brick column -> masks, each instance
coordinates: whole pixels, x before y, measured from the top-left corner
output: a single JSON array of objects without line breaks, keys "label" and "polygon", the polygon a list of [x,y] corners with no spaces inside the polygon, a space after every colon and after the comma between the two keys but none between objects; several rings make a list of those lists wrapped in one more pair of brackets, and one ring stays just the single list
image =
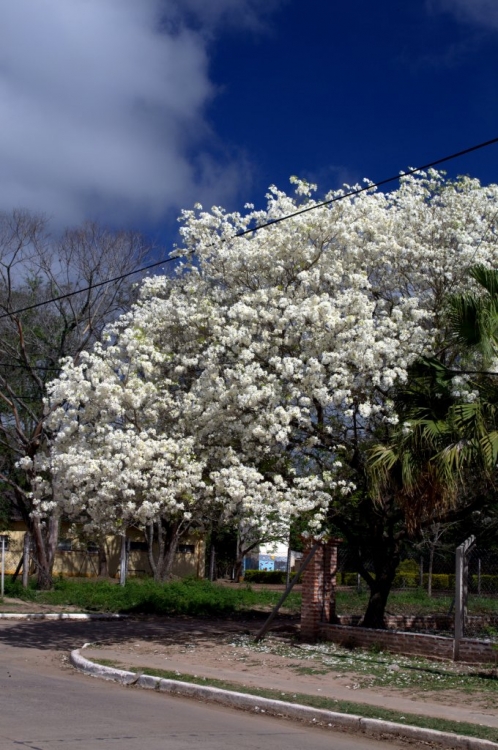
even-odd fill
[{"label": "brick column", "polygon": [[[337,622],[335,607],[336,591],[337,548],[340,540],[332,539],[325,543],[320,544],[314,556],[303,573],[302,590],[301,625],[301,636],[304,641],[315,642],[318,636],[321,622]],[[310,548],[311,544],[304,554],[306,555]]]},{"label": "brick column", "polygon": [[335,539],[330,539],[324,547],[324,574],[325,578],[324,583],[324,620],[329,623],[337,623],[338,619],[336,613],[336,599],[337,577],[338,551],[338,545],[341,540]]}]

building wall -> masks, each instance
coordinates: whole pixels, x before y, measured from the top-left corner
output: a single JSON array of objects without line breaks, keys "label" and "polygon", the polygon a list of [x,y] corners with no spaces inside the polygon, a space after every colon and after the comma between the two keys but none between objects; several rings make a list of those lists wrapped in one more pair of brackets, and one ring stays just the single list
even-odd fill
[{"label": "building wall", "polygon": [[[61,575],[65,577],[97,577],[99,573],[99,561],[98,552],[85,549],[78,540],[69,538],[69,524],[62,524],[60,535],[60,545],[57,551],[54,564],[54,576]],[[194,576],[204,578],[205,551],[205,540],[198,536],[189,536],[181,539],[179,550],[176,555],[172,573],[179,577]],[[148,576],[152,574],[149,564],[146,546],[143,541],[143,536],[139,530],[131,529],[128,534],[131,544],[128,561],[128,576]],[[13,575],[22,557],[25,527],[22,522],[12,523],[12,529],[2,535],[8,537],[8,546],[5,557],[5,573]],[[119,577],[121,541],[120,536],[108,536],[105,545],[109,577]],[[71,549],[63,549],[66,541],[71,541]]]}]

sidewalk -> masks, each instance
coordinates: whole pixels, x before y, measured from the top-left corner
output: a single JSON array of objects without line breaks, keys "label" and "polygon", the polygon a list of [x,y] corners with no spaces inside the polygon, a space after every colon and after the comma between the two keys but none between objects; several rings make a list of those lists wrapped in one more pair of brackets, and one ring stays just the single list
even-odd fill
[{"label": "sidewalk", "polygon": [[[188,675],[226,681],[246,687],[264,688],[279,691],[283,700],[294,693],[301,693],[395,710],[404,715],[416,714],[458,722],[466,722],[498,728],[498,707],[488,694],[486,702],[479,696],[453,690],[414,694],[409,691],[387,688],[368,689],[359,686],[354,673],[315,669],[311,663],[298,657],[277,655],[264,648],[255,651],[250,644],[258,627],[251,623],[219,623],[215,625],[201,622],[185,624],[164,621],[164,637],[135,638],[119,643],[106,642],[96,647],[92,645],[85,649],[85,658],[92,660],[107,660],[120,667],[133,670],[142,668],[163,670]],[[245,631],[247,640],[240,642],[240,635]],[[272,643],[277,642],[274,635],[270,634]]]}]

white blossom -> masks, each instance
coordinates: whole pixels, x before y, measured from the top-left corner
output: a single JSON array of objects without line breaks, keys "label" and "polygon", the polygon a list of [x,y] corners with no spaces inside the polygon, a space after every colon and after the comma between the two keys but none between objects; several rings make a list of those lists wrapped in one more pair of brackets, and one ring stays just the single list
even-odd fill
[{"label": "white blossom", "polygon": [[183,247],[174,250],[181,263],[175,277],[156,276],[145,280],[134,308],[108,328],[105,342],[73,363],[66,361],[61,376],[50,385],[50,403],[56,406],[50,421],[55,434],[49,463],[58,487],[58,501],[67,512],[88,514],[92,523],[112,525],[134,521],[143,524],[161,515],[196,518],[213,511],[263,535],[283,533],[293,516],[311,510],[311,528],[319,529],[332,495],[346,499],[356,488],[341,477],[342,466],[336,457],[353,432],[366,436],[380,425],[398,423],[392,394],[407,378],[408,369],[418,356],[432,353],[445,336],[444,297],[448,290],[455,294],[468,288],[467,268],[471,262],[497,267],[496,225],[498,188],[467,178],[448,183],[442,174],[432,170],[425,174],[403,178],[399,189],[388,194],[368,191],[237,238],[236,234],[294,212],[304,199],[308,207],[314,205],[314,186],[296,180],[296,198],[271,186],[265,212],[248,207],[245,216],[215,208],[206,213],[201,206],[181,214]]}]

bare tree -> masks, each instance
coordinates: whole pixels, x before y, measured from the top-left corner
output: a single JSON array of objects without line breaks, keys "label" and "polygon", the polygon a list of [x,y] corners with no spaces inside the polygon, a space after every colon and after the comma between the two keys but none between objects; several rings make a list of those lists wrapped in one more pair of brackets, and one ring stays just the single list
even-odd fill
[{"label": "bare tree", "polygon": [[[106,324],[129,306],[133,295],[133,280],[121,276],[139,268],[152,248],[139,233],[108,230],[92,223],[68,230],[54,241],[49,237],[45,218],[18,209],[10,214],[0,212],[0,481],[9,491],[33,538],[38,580],[40,588],[50,588],[60,520],[56,513],[42,519],[35,513],[31,496],[32,462],[39,450],[44,450],[50,437],[45,424],[49,409],[43,402],[46,384],[58,374],[60,358],[77,356],[99,339]],[[47,303],[39,307],[21,312],[16,311],[40,303]],[[111,283],[96,287],[100,282],[115,278]],[[18,466],[21,459],[27,471]]]},{"label": "bare tree", "polygon": [[442,536],[456,524],[451,522],[433,521],[428,527],[421,530],[421,541],[418,546],[420,548],[425,548],[429,553],[428,575],[427,582],[427,588],[428,596],[432,598],[433,571],[435,554],[444,549],[442,542]]}]

